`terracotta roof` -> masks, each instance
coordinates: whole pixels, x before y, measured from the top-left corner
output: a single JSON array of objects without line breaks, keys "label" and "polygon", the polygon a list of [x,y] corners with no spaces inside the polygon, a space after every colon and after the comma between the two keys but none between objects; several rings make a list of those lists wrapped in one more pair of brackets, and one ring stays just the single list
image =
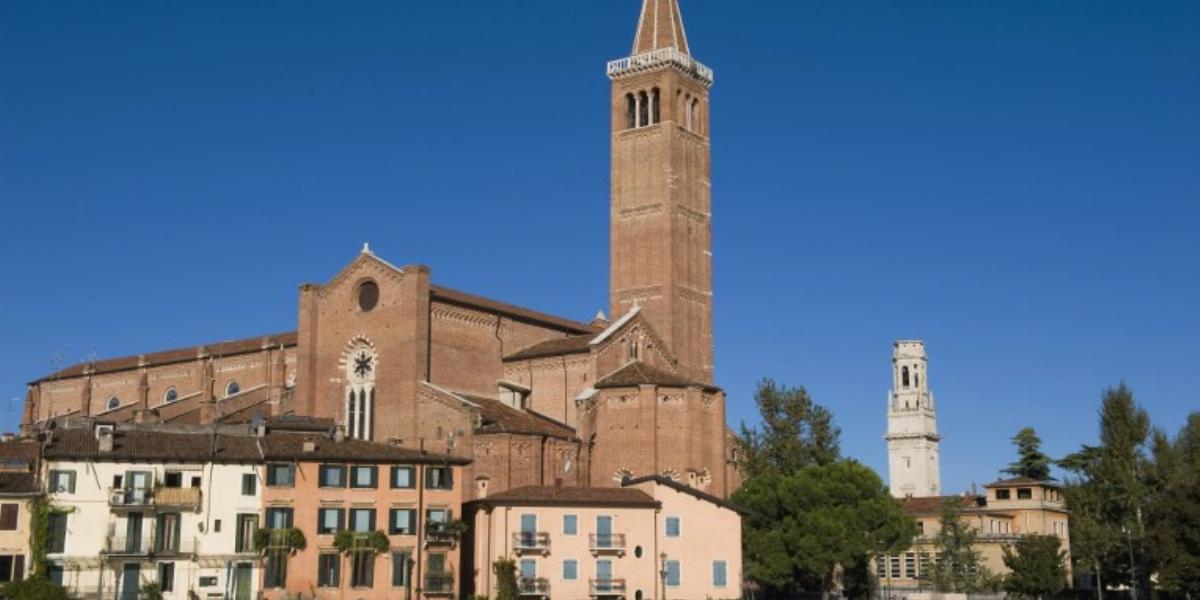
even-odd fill
[{"label": "terracotta roof", "polygon": [[473,308],[477,308],[511,317],[520,320],[552,326],[575,334],[596,333],[596,328],[588,324],[501,302],[475,295],[435,285],[430,285],[430,292],[433,299]]},{"label": "terracotta roof", "polygon": [[[45,456],[49,460],[78,459],[123,461],[182,462],[259,462],[274,460],[368,462],[383,462],[467,464],[468,460],[421,452],[414,449],[357,440],[334,441],[325,435],[284,432],[271,432],[260,438],[248,432],[243,434],[213,433],[202,428],[188,431],[169,431],[161,429],[119,429],[115,432],[112,452],[100,454],[98,438],[90,428],[55,429],[52,442],[46,447]],[[315,445],[313,452],[304,452],[304,444],[310,441]]]},{"label": "terracotta roof", "polygon": [[983,486],[986,488],[990,488],[1020,485],[1042,486],[1049,487],[1059,487],[1053,481],[1044,481],[1028,477],[1021,476],[994,482]]},{"label": "terracotta roof", "polygon": [[595,336],[590,334],[551,339],[536,343],[505,357],[504,361],[515,361],[563,355],[589,353],[590,349],[590,342]]},{"label": "terracotta roof", "polygon": [[37,460],[39,451],[37,443],[31,440],[17,440],[19,441],[4,442],[0,443],[0,461],[21,461],[32,462]]},{"label": "terracotta roof", "polygon": [[41,493],[40,485],[34,474],[25,472],[0,472],[0,496],[33,496]]},{"label": "terracotta roof", "polygon": [[287,332],[232,341],[222,342],[156,352],[142,355],[133,355],[76,364],[31,382],[35,383],[83,375],[90,368],[93,373],[106,373],[134,369],[144,365],[152,366],[170,364],[194,360],[202,354],[227,356],[259,351],[265,347],[294,346],[297,342],[297,332]]},{"label": "terracotta roof", "polygon": [[644,0],[632,53],[637,54],[664,48],[675,48],[687,54],[689,49],[677,0]]},{"label": "terracotta roof", "polygon": [[942,496],[920,497],[908,497],[899,500],[905,512],[910,515],[931,515],[940,514],[946,499],[960,499],[965,502],[964,509],[983,508],[986,504],[986,499],[981,496],[968,496]]},{"label": "terracotta roof", "polygon": [[477,430],[481,433],[501,433],[535,435],[571,440],[576,439],[576,430],[550,418],[532,411],[521,411],[508,406],[497,399],[455,392],[455,394],[480,406],[481,422]]},{"label": "terracotta roof", "polygon": [[621,484],[626,487],[648,482],[652,482],[692,496],[744,515],[751,514],[748,510],[721,498],[696,489],[664,476],[657,475],[624,480]]},{"label": "terracotta roof", "polygon": [[476,504],[522,506],[615,506],[637,508],[659,508],[661,504],[645,492],[632,488],[624,488],[527,486],[493,494],[484,499],[476,501]]},{"label": "terracotta roof", "polygon": [[711,386],[689,380],[685,378],[639,361],[635,361],[598,380],[593,387],[599,389],[626,387],[634,387],[640,385],[654,385],[672,387],[684,387],[699,386],[711,389]]}]

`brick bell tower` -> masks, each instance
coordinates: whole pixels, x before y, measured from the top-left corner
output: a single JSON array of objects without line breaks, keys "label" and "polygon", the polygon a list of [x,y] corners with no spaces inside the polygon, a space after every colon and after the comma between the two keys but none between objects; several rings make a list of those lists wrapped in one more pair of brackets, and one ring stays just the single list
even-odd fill
[{"label": "brick bell tower", "polygon": [[677,0],[644,0],[631,56],[608,63],[608,75],[612,81],[612,123],[610,309],[616,319],[637,305],[678,359],[681,372],[705,384],[713,381],[711,213],[711,180],[709,126],[709,90],[713,82],[713,71],[692,58]]}]

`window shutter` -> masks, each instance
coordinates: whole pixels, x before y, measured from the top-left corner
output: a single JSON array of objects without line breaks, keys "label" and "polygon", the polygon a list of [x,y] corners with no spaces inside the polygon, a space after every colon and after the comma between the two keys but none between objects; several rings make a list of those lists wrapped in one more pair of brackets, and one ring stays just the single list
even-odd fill
[{"label": "window shutter", "polygon": [[12,531],[17,529],[17,525],[19,509],[19,505],[15,504],[4,504],[0,506],[0,530]]}]

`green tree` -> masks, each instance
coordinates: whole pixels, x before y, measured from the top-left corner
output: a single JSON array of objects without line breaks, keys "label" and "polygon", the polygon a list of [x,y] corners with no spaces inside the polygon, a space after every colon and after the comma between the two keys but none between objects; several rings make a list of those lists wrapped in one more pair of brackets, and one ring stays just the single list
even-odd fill
[{"label": "green tree", "polygon": [[1050,468],[1053,460],[1039,449],[1042,442],[1033,428],[1027,427],[1022,429],[1011,439],[1018,450],[1018,460],[1003,471],[1003,473],[1017,477],[1026,477],[1042,481],[1048,481],[1052,478]]},{"label": "green tree", "polygon": [[4,584],[0,591],[3,597],[9,600],[72,600],[65,588],[50,581],[44,577],[35,576],[25,580]]},{"label": "green tree", "polygon": [[748,578],[760,584],[771,594],[785,596],[801,590],[820,591],[826,597],[836,588],[836,573],[844,566],[863,565],[871,556],[898,553],[908,548],[916,534],[916,524],[890,495],[878,476],[868,468],[854,461],[841,461],[828,465],[803,467],[791,473],[765,473],[748,480],[734,496],[733,501],[751,511],[743,526],[743,546]]},{"label": "green tree", "polygon": [[1061,539],[1052,535],[1027,535],[1020,538],[1013,549],[1007,546],[1003,547],[1003,560],[1010,573],[1005,577],[1004,589],[1012,595],[1039,599],[1044,596],[1057,594],[1064,589],[1066,583],[1065,552],[1061,547]]},{"label": "green tree", "polygon": [[1152,483],[1153,495],[1149,512],[1149,525],[1147,535],[1149,553],[1160,589],[1177,597],[1200,597],[1200,413],[1193,413],[1173,443],[1166,435],[1156,434]]},{"label": "green tree", "polygon": [[517,577],[517,566],[515,560],[508,558],[499,558],[493,563],[492,567],[497,579],[496,600],[517,600],[519,593]]},{"label": "green tree", "polygon": [[965,499],[958,497],[949,497],[944,500],[940,517],[940,530],[935,538],[936,558],[933,564],[933,573],[930,579],[936,590],[945,593],[969,593],[983,591],[987,586],[990,574],[982,562],[981,554],[975,547],[979,533],[964,520]]},{"label": "green tree", "polygon": [[781,385],[770,379],[761,381],[754,396],[762,419],[761,428],[750,428],[743,423],[736,441],[741,457],[739,461],[743,474],[747,479],[770,472],[791,473],[808,466],[830,465],[840,459],[840,429],[835,425],[832,413],[824,407],[814,402],[803,387],[793,388]]}]

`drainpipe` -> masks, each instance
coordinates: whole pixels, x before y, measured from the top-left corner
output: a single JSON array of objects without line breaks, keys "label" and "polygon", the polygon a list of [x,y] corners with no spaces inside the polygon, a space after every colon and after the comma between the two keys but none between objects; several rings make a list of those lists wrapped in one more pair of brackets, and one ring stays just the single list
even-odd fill
[{"label": "drainpipe", "polygon": [[[424,586],[421,585],[423,573],[423,557],[425,550],[425,541],[426,515],[424,495],[427,464],[420,463],[417,470],[419,477],[416,483],[418,491],[417,538],[416,559],[416,575],[418,596],[423,597]],[[424,442],[423,437],[420,444],[422,454],[424,451]]]}]

